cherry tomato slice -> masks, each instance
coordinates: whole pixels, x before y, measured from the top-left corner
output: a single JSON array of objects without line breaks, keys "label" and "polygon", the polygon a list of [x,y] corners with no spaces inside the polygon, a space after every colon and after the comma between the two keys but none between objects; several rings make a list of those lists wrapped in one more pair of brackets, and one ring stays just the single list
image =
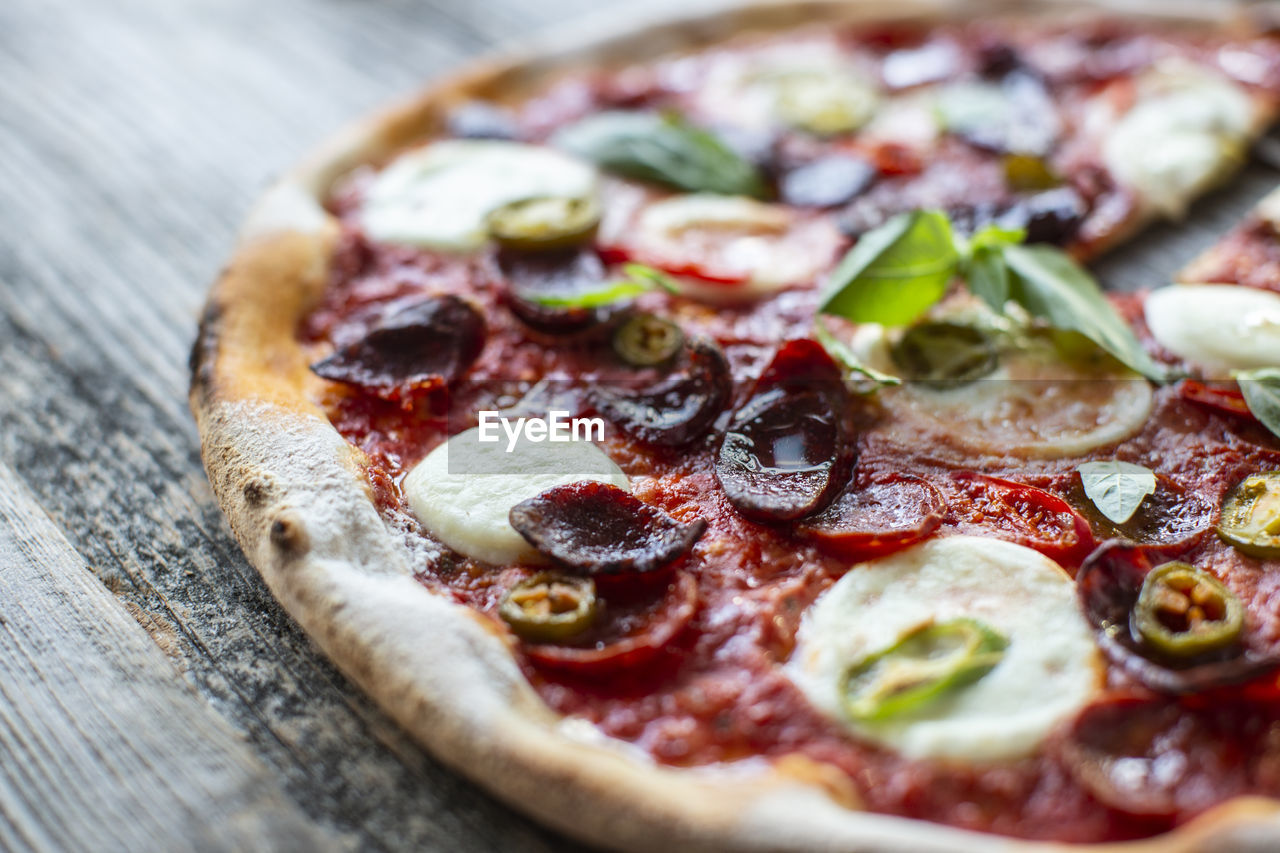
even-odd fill
[{"label": "cherry tomato slice", "polygon": [[649,663],[688,626],[698,608],[699,596],[696,579],[690,573],[677,573],[670,583],[657,592],[644,588],[613,594],[603,587],[599,588],[598,613],[593,626],[568,644],[525,644],[523,650],[528,659],[536,665],[559,670],[587,674],[597,674],[635,668]]},{"label": "cherry tomato slice", "polygon": [[950,508],[949,521],[961,531],[990,534],[1035,550],[1070,570],[1078,567],[1096,544],[1088,522],[1063,499],[1041,489],[1011,481],[970,472],[959,472],[951,476],[954,494],[949,497]]},{"label": "cherry tomato slice", "polygon": [[941,524],[946,514],[946,502],[939,490],[922,478],[907,474],[889,474],[861,488],[852,488],[843,493],[828,509],[799,525],[797,530],[827,552],[853,560],[866,560],[886,555],[928,538]]},{"label": "cherry tomato slice", "polygon": [[1178,393],[1184,399],[1209,409],[1215,412],[1249,420],[1256,420],[1237,385],[1233,382],[1230,387],[1208,384],[1192,379],[1185,379],[1178,386]]},{"label": "cherry tomato slice", "polygon": [[[641,262],[675,276],[714,285],[749,286],[771,289],[814,282],[834,264],[845,244],[845,239],[827,219],[801,214],[786,208],[738,198],[688,196],[643,203],[623,225],[608,224],[599,237],[601,256],[610,263]],[[677,205],[687,205],[688,211],[678,210]]]}]

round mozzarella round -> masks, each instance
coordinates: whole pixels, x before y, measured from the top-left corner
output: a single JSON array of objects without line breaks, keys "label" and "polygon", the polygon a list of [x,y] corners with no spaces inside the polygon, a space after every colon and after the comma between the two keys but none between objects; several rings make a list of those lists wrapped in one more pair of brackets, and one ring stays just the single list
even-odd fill
[{"label": "round mozzarella round", "polygon": [[[1059,566],[1030,548],[982,537],[956,536],[931,541],[881,559],[854,566],[810,608],[803,618],[796,649],[785,670],[817,709],[845,724],[857,735],[893,749],[910,758],[937,758],[979,762],[1015,759],[1033,753],[1050,731],[1085,705],[1102,686],[1103,667],[1090,630],[1079,611],[1073,582]],[[854,664],[886,648],[921,626],[960,618],[977,619],[1009,640],[1000,662],[980,679],[901,716],[875,722],[853,721],[843,714],[840,691],[845,675]]]},{"label": "round mozzarella round", "polygon": [[858,128],[875,114],[881,97],[871,75],[850,63],[836,40],[820,37],[814,40],[768,46],[743,54],[728,54],[709,67],[705,81],[690,96],[693,111],[705,121],[730,127],[760,130],[783,124],[821,135],[848,133]]},{"label": "round mozzarella round", "polygon": [[523,431],[514,446],[500,428],[487,433],[497,441],[483,441],[480,427],[458,434],[439,446],[408,473],[403,487],[411,509],[422,524],[444,544],[465,555],[490,564],[541,563],[546,561],[509,523],[510,508],[553,487],[588,480],[604,482],[629,490],[629,479],[603,451],[589,441],[531,441]]},{"label": "round mozzarella round", "polygon": [[392,162],[373,180],[364,200],[361,219],[365,231],[375,240],[408,244],[449,251],[468,251],[481,247],[487,238],[486,217],[497,208],[515,201],[544,197],[587,198],[597,193],[598,177],[594,167],[550,148],[503,141],[481,140],[451,140],[432,143],[404,154]]},{"label": "round mozzarella round", "polygon": [[1178,67],[1158,69],[1139,81],[1136,104],[1121,116],[1103,142],[1103,156],[1108,169],[1123,184],[1134,189],[1145,204],[1167,216],[1181,216],[1193,197],[1216,183],[1243,160],[1243,147],[1256,120],[1254,105],[1243,88],[1225,78],[1202,69]]},{"label": "round mozzarella round", "polygon": [[1146,299],[1144,310],[1146,322],[1156,340],[1165,348],[1208,372],[1214,378],[1228,378],[1231,371],[1280,365],[1280,296],[1270,291],[1232,285],[1198,284],[1179,284],[1155,290]]}]

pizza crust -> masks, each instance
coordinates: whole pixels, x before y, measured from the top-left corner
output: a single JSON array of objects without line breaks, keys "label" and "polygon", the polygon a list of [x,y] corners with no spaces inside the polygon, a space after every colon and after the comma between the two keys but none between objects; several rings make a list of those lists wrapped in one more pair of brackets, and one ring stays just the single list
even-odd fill
[{"label": "pizza crust", "polygon": [[[513,806],[573,836],[625,850],[864,851],[1047,850],[1061,848],[858,811],[851,784],[832,769],[797,756],[770,764],[760,761],[685,770],[661,767],[633,748],[557,718],[526,683],[503,636],[468,609],[441,599],[411,577],[411,549],[376,511],[362,469],[362,454],[344,441],[307,394],[314,381],[294,330],[328,285],[328,263],[339,228],[318,204],[333,179],[358,164],[385,160],[395,150],[438,129],[450,106],[467,99],[516,100],[557,70],[599,61],[624,62],[706,44],[746,30],[766,30],[818,20],[974,16],[975,7],[955,0],[898,0],[887,9],[868,2],[767,4],[723,10],[618,33],[575,35],[507,59],[480,64],[435,86],[416,100],[356,124],[269,190],[248,218],[232,261],[211,292],[192,355],[191,407],[198,422],[206,470],[236,538],[283,607],[339,667],[433,753]],[[1266,850],[1280,839],[1280,803],[1264,798],[1237,798],[1169,834],[1123,847],[1125,851]],[[1201,2],[1185,7],[1201,18],[1222,15],[1225,7]],[[983,10],[1027,9],[1013,2],[991,2]]]}]

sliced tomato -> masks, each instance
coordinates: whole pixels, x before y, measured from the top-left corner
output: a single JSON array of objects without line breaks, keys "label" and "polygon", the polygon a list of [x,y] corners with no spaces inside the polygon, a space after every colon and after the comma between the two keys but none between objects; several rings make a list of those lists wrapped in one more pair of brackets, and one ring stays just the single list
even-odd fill
[{"label": "sliced tomato", "polygon": [[1233,382],[1228,386],[1219,384],[1212,385],[1191,379],[1185,379],[1178,385],[1178,392],[1182,398],[1216,412],[1250,420],[1256,420],[1249,408],[1237,384]]},{"label": "sliced tomato", "polygon": [[952,485],[948,521],[961,531],[988,534],[1034,549],[1068,569],[1076,569],[1096,544],[1089,523],[1062,498],[1032,486],[971,472],[960,472],[951,475]]},{"label": "sliced tomato", "polygon": [[847,242],[828,218],[804,214],[783,206],[771,205],[744,198],[695,194],[654,199],[636,205],[634,198],[618,201],[601,226],[598,245],[603,259],[617,263],[642,263],[676,276],[728,287],[746,286],[764,291],[813,282],[832,266]]},{"label": "sliced tomato", "polygon": [[697,583],[691,573],[676,573],[668,585],[660,589],[619,587],[611,592],[602,585],[600,589],[602,604],[596,624],[571,644],[548,644],[526,643],[522,647],[529,660],[536,665],[576,673],[595,674],[636,668],[650,662],[688,626],[697,610],[699,599]]},{"label": "sliced tomato", "polygon": [[811,539],[825,551],[853,560],[871,559],[894,552],[927,538],[940,526],[946,514],[946,502],[939,490],[922,478],[907,474],[889,474],[861,488],[851,488],[840,496],[828,509],[798,526],[801,535]]}]

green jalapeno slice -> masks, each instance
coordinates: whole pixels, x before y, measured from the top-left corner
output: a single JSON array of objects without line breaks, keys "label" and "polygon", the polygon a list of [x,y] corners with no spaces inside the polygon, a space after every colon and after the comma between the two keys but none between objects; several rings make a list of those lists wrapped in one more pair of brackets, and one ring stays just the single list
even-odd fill
[{"label": "green jalapeno slice", "polygon": [[593,235],[599,223],[601,213],[600,204],[592,197],[538,197],[511,202],[491,211],[486,220],[490,235],[504,248],[527,250],[546,250],[564,248],[585,242]]},{"label": "green jalapeno slice", "polygon": [[598,609],[594,582],[589,578],[570,577],[544,572],[521,581],[511,588],[502,599],[499,608],[499,615],[521,639],[533,642],[558,642],[567,640],[585,631],[593,623]]},{"label": "green jalapeno slice", "polygon": [[1263,559],[1280,558],[1280,471],[1271,471],[1248,476],[1229,493],[1224,503],[1217,531],[1222,539],[1244,553]]},{"label": "green jalapeno slice", "polygon": [[673,358],[683,346],[684,336],[679,326],[671,321],[652,314],[642,313],[630,317],[620,325],[613,335],[612,344],[616,353],[624,362],[637,367],[650,367],[664,364]]},{"label": "green jalapeno slice", "polygon": [[1009,641],[989,627],[973,619],[960,618],[938,623],[929,623],[916,628],[892,645],[855,663],[847,670],[841,686],[841,696],[845,713],[853,720],[880,721],[922,709],[945,695],[975,682],[993,669],[1002,658]]},{"label": "green jalapeno slice", "polygon": [[1156,567],[1146,575],[1130,618],[1130,628],[1136,639],[1163,655],[1175,658],[1193,658],[1229,647],[1239,640],[1243,627],[1243,604],[1219,579],[1206,571],[1181,562],[1169,562]]}]

